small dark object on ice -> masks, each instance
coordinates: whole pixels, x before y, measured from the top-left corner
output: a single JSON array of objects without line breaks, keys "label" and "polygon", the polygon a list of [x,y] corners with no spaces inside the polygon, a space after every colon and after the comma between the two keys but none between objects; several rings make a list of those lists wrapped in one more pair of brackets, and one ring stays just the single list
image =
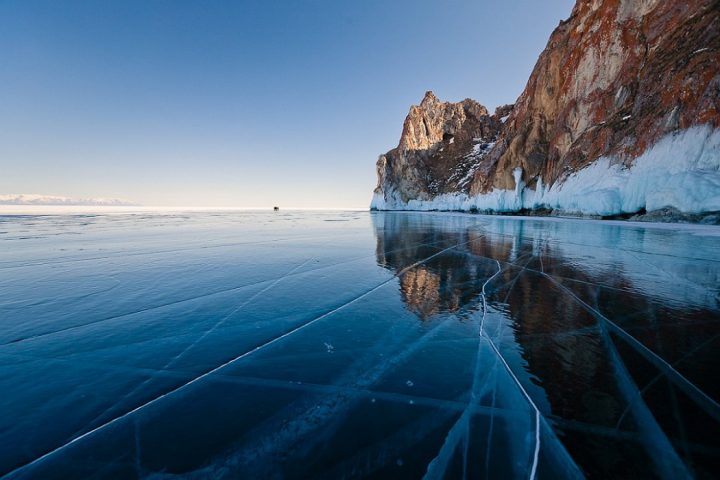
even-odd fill
[{"label": "small dark object on ice", "polygon": [[279,207],[278,206],[274,206],[273,209],[275,211],[279,211]]}]

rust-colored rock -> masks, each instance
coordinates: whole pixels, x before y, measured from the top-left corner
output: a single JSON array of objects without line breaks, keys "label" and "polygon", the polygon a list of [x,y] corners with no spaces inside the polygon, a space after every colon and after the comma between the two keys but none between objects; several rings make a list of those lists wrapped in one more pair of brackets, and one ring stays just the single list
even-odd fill
[{"label": "rust-colored rock", "polygon": [[720,125],[720,2],[713,0],[665,1],[659,0],[596,0],[577,2],[569,19],[561,23],[552,34],[533,71],[525,89],[517,101],[499,142],[487,157],[484,171],[475,175],[471,188],[471,194],[487,192],[492,187],[510,189],[514,187],[512,171],[516,166],[523,169],[525,182],[532,186],[539,176],[549,185],[604,155],[613,155],[622,161],[629,163],[668,132],[700,124]]}]

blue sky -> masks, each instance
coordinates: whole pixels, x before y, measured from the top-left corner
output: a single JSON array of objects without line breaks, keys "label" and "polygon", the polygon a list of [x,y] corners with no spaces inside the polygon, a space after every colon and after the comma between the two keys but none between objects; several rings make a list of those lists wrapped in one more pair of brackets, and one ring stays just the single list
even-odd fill
[{"label": "blue sky", "polygon": [[367,207],[375,184],[375,159],[397,143],[409,105],[418,103],[428,88],[444,100],[476,99],[490,109],[517,99],[551,31],[570,14],[573,0],[453,1],[397,0],[216,1],[0,0],[0,192],[126,198],[146,205],[267,207],[273,205],[312,208]]}]

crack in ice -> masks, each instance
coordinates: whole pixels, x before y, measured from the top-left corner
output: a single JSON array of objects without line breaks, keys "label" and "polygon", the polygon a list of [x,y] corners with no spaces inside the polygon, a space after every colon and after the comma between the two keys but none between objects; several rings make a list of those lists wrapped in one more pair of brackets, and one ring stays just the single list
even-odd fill
[{"label": "crack in ice", "polygon": [[410,270],[434,258],[460,246],[465,245],[474,241],[470,240],[446,248],[412,264],[402,269],[391,277],[351,300],[336,307],[317,317],[263,343],[225,362],[185,383],[142,404],[125,413],[78,436],[5,474],[2,478],[9,478],[32,466],[37,464],[85,438],[87,438],[148,407],[155,404],[165,398],[189,387],[214,374],[230,365],[297,332],[355,303],[381,288]]},{"label": "crack in ice", "polygon": [[[161,370],[166,371],[172,368],[189,351],[205,339],[209,335],[226,322],[230,318],[249,304],[259,296],[275,286],[294,272],[311,262],[315,258],[310,258],[290,269],[285,275],[283,275],[277,278],[271,283],[254,294],[219,320],[192,343],[187,346],[179,353],[164,365]],[[127,393],[117,402],[91,420],[87,425],[91,425],[100,420],[120,404],[132,396],[156,378],[155,375],[151,375],[144,381]],[[75,431],[75,436],[79,433]]]},{"label": "crack in ice", "polygon": [[[479,395],[478,374],[480,367],[480,348],[481,342],[478,342],[478,347],[471,391],[471,395],[467,405],[460,417],[451,428],[438,454],[429,465],[423,478],[427,479],[440,478],[446,470],[455,448],[460,441],[467,438],[469,431],[469,425],[470,415],[474,407],[474,402]],[[533,453],[533,460],[529,476],[529,480],[535,480],[539,459],[539,453],[541,444],[540,433],[540,411],[493,342],[484,330],[484,321],[487,313],[486,290],[487,285],[498,275],[503,271],[500,262],[496,259],[498,270],[483,284],[481,292],[483,306],[479,332],[479,339],[485,338],[526,399],[535,412],[535,445]]]},{"label": "crack in ice", "polygon": [[[166,307],[172,306],[221,294],[253,287],[277,280],[277,278],[272,278],[231,287],[173,301],[147,307],[142,309],[102,318],[94,321],[77,325],[73,325],[55,330],[31,335],[0,343],[0,348],[5,346],[23,342],[87,327],[133,315],[139,314]],[[301,272],[286,275],[286,277],[301,275],[355,262],[370,258],[374,258],[377,254],[373,254],[352,259],[347,261],[339,262],[308,270]],[[386,254],[404,250],[407,248],[399,248],[401,249],[392,250],[385,252]],[[428,244],[420,244],[426,246],[434,246],[443,241],[439,241]]]},{"label": "crack in ice", "polygon": [[482,286],[481,294],[482,298],[482,314],[479,331],[480,335],[484,334],[483,333],[484,323],[486,316],[487,311],[486,292],[485,290],[488,283],[492,281],[495,277],[501,273],[502,269],[499,261],[495,260],[497,264],[498,270],[491,277],[486,280]]},{"label": "crack in ice", "polygon": [[692,399],[708,414],[713,417],[716,421],[720,421],[720,404],[713,399],[698,387],[681,374],[668,362],[646,346],[614,322],[579,298],[574,292],[555,280],[551,275],[543,274],[556,285],[571,296],[586,309],[598,318],[602,320],[608,327],[663,373],[673,383],[683,391]]}]

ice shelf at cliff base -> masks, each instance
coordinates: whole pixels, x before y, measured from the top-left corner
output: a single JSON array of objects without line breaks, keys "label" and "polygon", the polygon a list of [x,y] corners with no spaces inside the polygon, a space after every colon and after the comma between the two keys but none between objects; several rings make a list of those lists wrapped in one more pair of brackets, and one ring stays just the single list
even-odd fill
[{"label": "ice shelf at cliff base", "polygon": [[371,208],[379,210],[437,210],[515,212],[524,209],[544,208],[588,215],[611,215],[673,207],[685,213],[720,211],[720,130],[699,126],[669,134],[635,160],[632,166],[626,167],[618,163],[611,157],[602,157],[583,169],[569,176],[565,181],[546,189],[540,177],[534,189],[528,188],[520,178],[514,190],[496,189],[480,194],[455,193],[443,194],[429,200],[412,199],[405,202],[392,192],[374,194]]}]

